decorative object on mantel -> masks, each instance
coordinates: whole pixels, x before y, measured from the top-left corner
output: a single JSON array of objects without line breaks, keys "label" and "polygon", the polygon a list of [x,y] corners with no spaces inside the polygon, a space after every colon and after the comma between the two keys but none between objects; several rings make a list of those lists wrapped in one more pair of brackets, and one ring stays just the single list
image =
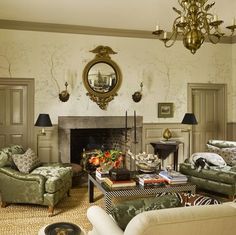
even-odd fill
[{"label": "decorative object on mantel", "polygon": [[167,128],[166,128],[163,133],[163,137],[167,142],[171,137],[172,139],[172,132]]},{"label": "decorative object on mantel", "polygon": [[169,118],[173,117],[173,103],[158,103],[158,118]]},{"label": "decorative object on mantel", "polygon": [[40,135],[46,135],[46,133],[44,127],[51,127],[52,125],[52,124],[49,114],[39,114],[39,115],[35,124],[35,126],[40,127],[42,127],[41,131],[38,135],[37,133],[37,156],[38,154],[38,145],[39,139],[38,139]]},{"label": "decorative object on mantel", "polygon": [[[194,125],[198,124],[198,123],[194,114],[195,113],[185,113],[185,115],[181,123],[184,124],[190,125]],[[182,130],[182,132],[188,132],[188,134],[189,140],[188,138],[189,143],[189,147],[188,151],[189,149],[188,153],[190,155],[186,157],[190,157],[191,153],[190,148],[190,133],[191,129],[188,128],[187,130]]]},{"label": "decorative object on mantel", "polygon": [[142,90],[143,84],[141,81],[140,85],[140,89],[141,87],[140,91],[133,92],[135,93],[132,95],[132,97],[133,101],[136,102],[140,102],[142,98]]},{"label": "decorative object on mantel", "polygon": [[68,85],[67,81],[66,83],[65,81],[65,90],[64,90],[59,93],[59,99],[63,102],[67,102],[69,100],[70,94],[69,94],[67,89]]},{"label": "decorative object on mantel", "polygon": [[[152,33],[164,42],[165,47],[171,47],[175,42],[179,36],[182,36],[183,43],[186,48],[191,51],[192,54],[195,54],[196,50],[198,50],[207,38],[211,43],[215,44],[219,42],[224,33],[221,33],[221,30],[219,26],[224,22],[218,19],[218,15],[207,12],[214,6],[215,2],[206,5],[208,0],[177,0],[182,9],[178,10],[174,6],[173,9],[178,15],[176,19],[173,21],[172,31],[169,36],[166,31],[162,30],[159,25],[156,26],[156,30]],[[236,28],[235,18],[233,18],[232,25],[227,27],[231,32],[232,37]]]},{"label": "decorative object on mantel", "polygon": [[88,92],[87,94],[92,101],[96,102],[101,109],[106,110],[109,102],[113,100],[115,95],[116,97],[122,81],[122,76],[121,71],[118,65],[110,58],[110,54],[118,54],[109,47],[107,46],[99,46],[94,49],[89,51],[96,54],[94,59],[89,62],[85,67],[83,73],[83,82]]}]

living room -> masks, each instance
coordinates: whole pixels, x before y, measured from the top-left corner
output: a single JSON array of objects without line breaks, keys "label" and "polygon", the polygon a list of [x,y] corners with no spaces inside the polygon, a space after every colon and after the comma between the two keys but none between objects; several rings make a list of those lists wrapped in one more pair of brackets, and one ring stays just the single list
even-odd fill
[{"label": "living room", "polygon": [[[189,132],[182,132],[187,127],[181,123],[185,113],[196,110],[191,103],[192,95],[191,88],[201,84],[206,85],[205,89],[215,85],[225,85],[225,93],[223,106],[224,120],[224,131],[218,135],[227,140],[235,140],[236,106],[235,92],[236,88],[235,78],[236,74],[236,37],[223,37],[219,43],[215,44],[205,41],[194,55],[189,50],[185,48],[181,40],[177,40],[172,47],[166,48],[161,40],[152,34],[158,22],[170,32],[172,23],[177,15],[172,9],[173,5],[179,8],[178,3],[169,3],[150,1],[141,4],[134,1],[122,5],[114,2],[110,3],[103,1],[99,5],[92,0],[77,6],[74,1],[70,9],[65,0],[62,6],[57,1],[37,3],[8,0],[0,3],[1,14],[0,27],[0,74],[1,80],[15,82],[14,86],[19,86],[21,81],[25,84],[29,84],[28,99],[29,109],[22,114],[27,116],[26,139],[15,136],[16,140],[22,141],[24,147],[31,147],[39,156],[42,162],[68,162],[61,154],[61,146],[65,144],[67,140],[64,135],[60,140],[59,121],[61,117],[78,117],[84,120],[79,125],[86,123],[83,118],[94,118],[91,124],[93,128],[97,117],[103,117],[105,121],[111,117],[119,117],[119,128],[125,128],[126,112],[128,119],[128,127],[131,131],[130,136],[134,136],[134,117],[142,118],[141,126],[137,122],[137,146],[132,143],[131,147],[137,151],[153,152],[153,148],[149,143],[161,139],[163,131],[167,128],[171,130],[174,138],[182,142],[179,151],[179,162],[183,162],[188,156],[190,152],[200,151],[198,140],[207,143],[207,139],[199,140],[195,134],[189,138]],[[110,54],[111,60],[116,63],[121,72],[120,86],[114,99],[108,102],[104,110],[86,94],[90,92],[85,85],[83,73],[87,64],[95,58],[96,53],[90,52],[99,46],[110,47],[115,53]],[[231,0],[227,8],[217,1],[212,11],[217,13],[219,18],[225,20],[224,27],[231,24],[231,18],[235,17],[235,2]],[[33,126],[41,113],[48,113],[54,126],[45,128],[46,135],[38,135],[42,128]],[[158,104],[171,104],[172,114],[168,117],[159,115]],[[59,93],[68,90],[69,98],[65,103],[59,99]],[[1,103],[2,111],[8,105],[4,91],[1,92]],[[142,96],[138,103],[133,100],[132,96],[136,91],[141,92]],[[15,100],[16,108],[19,100],[23,99],[20,93],[16,93]],[[9,138],[6,143],[1,138],[1,147],[11,144]],[[1,112],[0,119],[3,124],[6,116]],[[84,16],[86,17],[73,19],[72,15]],[[14,120],[18,121],[21,117],[17,114]],[[173,14],[166,20],[168,13]],[[199,112],[195,115],[199,120]],[[224,32],[229,35],[230,30]],[[5,87],[1,82],[1,88]],[[18,109],[12,111],[17,113]]]}]

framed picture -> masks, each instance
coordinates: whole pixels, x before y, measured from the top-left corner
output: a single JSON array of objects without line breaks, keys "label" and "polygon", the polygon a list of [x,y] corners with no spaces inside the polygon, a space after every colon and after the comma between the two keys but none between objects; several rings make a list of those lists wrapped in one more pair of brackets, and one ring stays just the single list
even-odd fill
[{"label": "framed picture", "polygon": [[173,103],[158,103],[158,118],[169,118],[173,117]]}]

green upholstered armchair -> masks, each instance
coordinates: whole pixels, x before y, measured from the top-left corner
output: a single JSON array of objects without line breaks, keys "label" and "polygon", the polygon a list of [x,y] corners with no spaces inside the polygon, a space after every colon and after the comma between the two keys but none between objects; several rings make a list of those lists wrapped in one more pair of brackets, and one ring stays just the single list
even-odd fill
[{"label": "green upholstered armchair", "polygon": [[25,152],[21,146],[15,145],[10,147],[4,148],[0,150],[0,184],[1,204],[3,208],[9,203],[28,203],[44,205],[48,206],[49,212],[49,216],[53,214],[54,207],[68,192],[68,196],[72,183],[72,170],[70,166],[57,163],[39,164],[38,161],[37,166],[28,173],[20,171],[17,168],[14,164],[13,157],[18,157],[22,158],[22,156]]}]

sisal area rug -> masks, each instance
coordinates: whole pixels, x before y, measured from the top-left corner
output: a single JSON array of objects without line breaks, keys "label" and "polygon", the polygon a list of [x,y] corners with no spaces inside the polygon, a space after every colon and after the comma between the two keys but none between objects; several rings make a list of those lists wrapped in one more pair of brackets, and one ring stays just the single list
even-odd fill
[{"label": "sisal area rug", "polygon": [[81,187],[79,188],[71,188],[71,197],[66,197],[56,206],[53,217],[48,217],[48,212],[46,206],[31,205],[11,204],[4,208],[0,208],[0,220],[1,224],[0,229],[0,235],[37,235],[40,228],[48,224],[59,222],[68,222],[73,223],[83,228],[87,233],[92,227],[87,218],[86,213],[88,207],[95,204],[103,207],[103,200],[101,192],[95,190],[95,196],[96,200],[95,203],[90,204],[88,201],[88,194],[87,187]]}]

